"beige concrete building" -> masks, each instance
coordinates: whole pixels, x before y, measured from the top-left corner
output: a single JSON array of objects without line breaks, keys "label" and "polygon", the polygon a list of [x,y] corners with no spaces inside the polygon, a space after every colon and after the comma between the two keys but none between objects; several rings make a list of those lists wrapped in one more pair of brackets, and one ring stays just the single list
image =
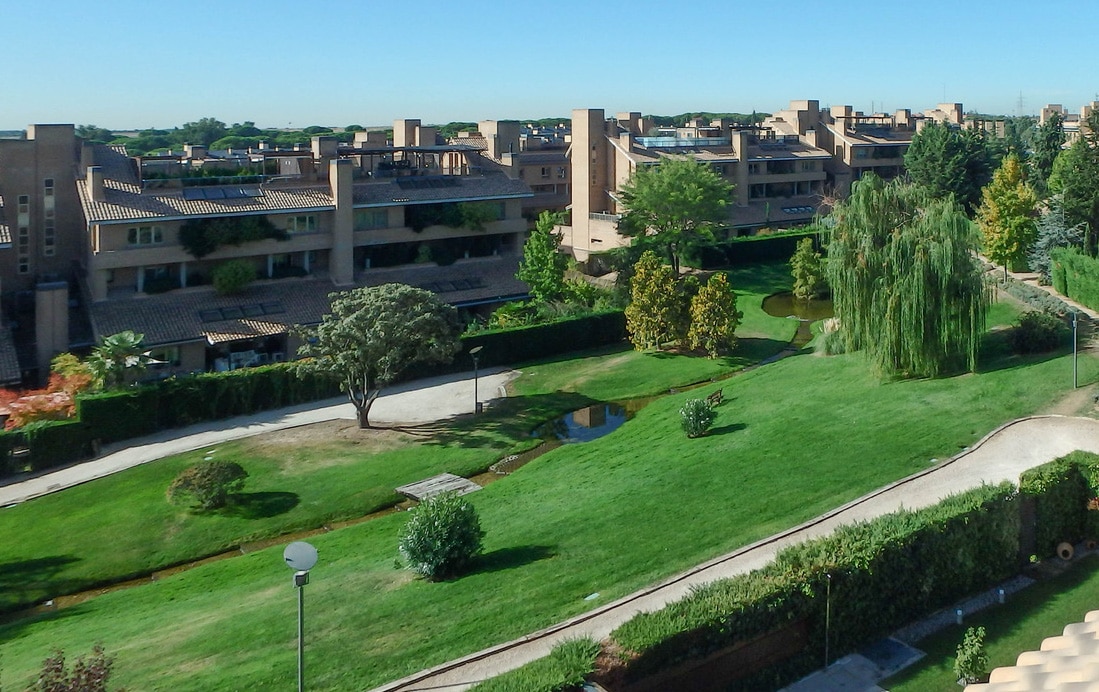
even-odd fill
[{"label": "beige concrete building", "polygon": [[657,164],[665,156],[687,156],[706,163],[735,186],[726,229],[726,234],[749,234],[766,227],[783,228],[808,224],[829,199],[849,193],[851,183],[870,171],[887,180],[904,174],[904,156],[914,134],[927,122],[933,121],[962,126],[963,112],[961,103],[942,104],[916,115],[909,110],[867,115],[846,105],[822,109],[817,100],[801,100],[767,118],[757,128],[726,121],[692,122],[681,128],[658,128],[638,113],[622,113],[608,119],[600,109],[573,110],[571,158],[572,164],[571,226],[562,228],[563,242],[579,260],[630,242],[616,231],[623,209],[617,193],[638,166]]},{"label": "beige concrete building", "polygon": [[[357,132],[353,144],[344,145],[330,137],[314,137],[310,147],[213,152],[196,145],[169,156],[130,157],[118,147],[82,145],[72,125],[31,125],[24,140],[0,140],[0,283],[7,313],[17,315],[24,328],[23,370],[45,374],[52,355],[72,348],[89,347],[102,337],[128,329],[145,334],[145,342],[165,364],[160,373],[239,367],[291,358],[297,349],[289,327],[320,322],[333,289],[398,281],[425,287],[459,308],[495,303],[527,294],[527,287],[514,278],[527,226],[522,207],[534,196],[525,181],[507,176],[475,146],[437,143],[437,132],[415,120],[397,120],[392,143],[379,132]],[[219,296],[209,284],[218,267],[233,259],[250,264],[259,278],[238,295]],[[8,331],[0,328],[0,383],[20,370]]]},{"label": "beige concrete building", "polygon": [[1048,104],[1040,110],[1039,125],[1045,124],[1056,112],[1062,119],[1062,127],[1066,137],[1066,146],[1070,145],[1079,138],[1086,131],[1086,122],[1093,112],[1099,109],[1099,101],[1094,101],[1081,107],[1079,114],[1069,113],[1062,104]]}]

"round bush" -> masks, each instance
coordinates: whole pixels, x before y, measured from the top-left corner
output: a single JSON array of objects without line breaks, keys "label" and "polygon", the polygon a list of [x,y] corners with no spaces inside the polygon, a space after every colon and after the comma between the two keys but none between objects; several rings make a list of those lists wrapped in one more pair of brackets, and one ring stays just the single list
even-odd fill
[{"label": "round bush", "polygon": [[706,400],[700,399],[688,399],[680,410],[682,427],[690,439],[704,435],[712,425],[716,417],[716,413]]},{"label": "round bush", "polygon": [[216,461],[209,461],[187,468],[174,479],[167,491],[167,497],[170,503],[178,505],[185,505],[202,510],[210,510],[224,507],[228,502],[229,495],[240,491],[249,474],[236,462]]},{"label": "round bush", "polygon": [[1011,334],[1013,348],[1016,353],[1037,353],[1046,352],[1056,349],[1061,343],[1067,330],[1064,324],[1055,314],[1044,311],[1029,311],[1020,316]]},{"label": "round bush", "polygon": [[402,530],[399,542],[399,550],[411,570],[433,581],[443,579],[460,573],[482,549],[483,532],[475,509],[466,499],[449,491],[426,499],[420,505],[411,511],[411,517]]},{"label": "round bush", "polygon": [[232,260],[219,265],[213,272],[212,282],[215,289],[219,294],[226,295],[240,292],[251,282],[256,279],[256,271],[254,265],[244,260]]}]

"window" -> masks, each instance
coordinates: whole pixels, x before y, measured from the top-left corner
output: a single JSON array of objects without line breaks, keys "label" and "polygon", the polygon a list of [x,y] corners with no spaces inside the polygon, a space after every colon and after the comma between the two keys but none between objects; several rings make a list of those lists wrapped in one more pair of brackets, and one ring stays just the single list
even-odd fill
[{"label": "window", "polygon": [[315,215],[301,215],[289,217],[287,221],[287,230],[291,233],[303,233],[316,231],[316,219]]},{"label": "window", "polygon": [[724,176],[726,172],[726,168],[724,164],[712,164],[712,169],[715,174],[719,176]]},{"label": "window", "polygon": [[28,274],[30,270],[30,264],[29,241],[30,234],[29,227],[25,225],[20,225],[18,229],[17,239],[18,257],[18,274]]},{"label": "window", "polygon": [[816,170],[816,163],[812,161],[805,161],[801,163],[801,170],[803,171],[810,172]]},{"label": "window", "polygon": [[29,195],[18,195],[18,213],[22,215],[23,214],[29,214]]},{"label": "window", "polygon": [[387,210],[359,210],[355,212],[354,226],[355,230],[364,230],[383,229],[389,227],[388,214]]},{"label": "window", "polygon": [[757,163],[748,163],[748,175],[755,175],[759,174],[760,170],[760,165]]},{"label": "window", "polygon": [[51,198],[54,194],[54,179],[50,178],[46,178],[43,182],[44,195]]},{"label": "window", "polygon": [[557,176],[560,179],[566,179],[568,176],[567,172],[567,168],[563,166],[558,167]]},{"label": "window", "polygon": [[44,223],[43,234],[43,243],[42,252],[45,257],[54,256],[56,251],[56,239],[55,222],[53,218],[47,218]]},{"label": "window", "polygon": [[149,350],[149,357],[154,361],[158,361],[151,364],[152,368],[156,369],[170,367],[177,367],[181,364],[180,347],[176,346],[167,346]]},{"label": "window", "polygon": [[161,227],[157,226],[147,226],[143,227],[128,228],[128,244],[134,246],[158,244],[163,243],[163,236]]},{"label": "window", "polygon": [[545,179],[550,178],[551,172],[550,167],[541,167],[541,178]]}]

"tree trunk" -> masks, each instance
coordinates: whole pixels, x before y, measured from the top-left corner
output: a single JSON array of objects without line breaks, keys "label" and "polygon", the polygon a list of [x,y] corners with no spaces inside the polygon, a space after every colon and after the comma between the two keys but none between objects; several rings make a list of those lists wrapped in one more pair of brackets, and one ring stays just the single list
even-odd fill
[{"label": "tree trunk", "polygon": [[368,429],[372,427],[369,422],[369,413],[372,406],[379,394],[381,390],[376,390],[368,392],[361,402],[358,400],[353,400],[357,411],[357,418],[359,429]]}]

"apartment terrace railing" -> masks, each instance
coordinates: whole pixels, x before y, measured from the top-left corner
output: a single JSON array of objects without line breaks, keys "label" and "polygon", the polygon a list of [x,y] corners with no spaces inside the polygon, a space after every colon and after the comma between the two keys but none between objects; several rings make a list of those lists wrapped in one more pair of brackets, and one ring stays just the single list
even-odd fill
[{"label": "apartment terrace railing", "polygon": [[637,142],[647,148],[677,148],[711,146],[729,146],[731,143],[730,138],[724,137],[703,137],[691,138],[669,137],[638,137]]}]

